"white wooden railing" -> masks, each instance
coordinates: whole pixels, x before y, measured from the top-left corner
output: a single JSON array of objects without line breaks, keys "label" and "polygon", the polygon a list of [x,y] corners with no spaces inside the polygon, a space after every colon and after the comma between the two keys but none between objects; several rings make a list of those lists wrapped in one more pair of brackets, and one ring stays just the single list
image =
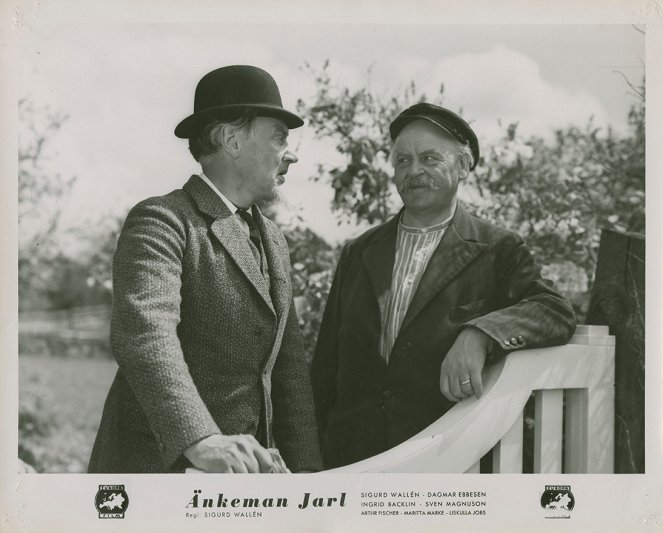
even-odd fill
[{"label": "white wooden railing", "polygon": [[613,471],[614,446],[614,337],[610,336],[607,326],[579,326],[568,345],[549,348],[515,351],[498,363],[484,370],[484,393],[481,399],[470,398],[459,403],[429,427],[398,446],[374,457],[343,467],[324,472],[418,472],[479,473],[479,460],[493,448],[493,471],[501,473],[521,473],[523,453],[523,409],[531,393],[535,393],[534,473],[609,473]]}]

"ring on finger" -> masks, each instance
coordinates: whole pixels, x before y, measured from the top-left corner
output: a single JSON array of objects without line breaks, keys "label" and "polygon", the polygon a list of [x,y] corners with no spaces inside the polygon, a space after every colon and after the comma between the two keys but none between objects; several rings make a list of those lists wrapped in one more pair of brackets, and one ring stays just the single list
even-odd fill
[{"label": "ring on finger", "polygon": [[460,381],[460,385],[463,386],[471,383],[471,379],[467,379],[467,380]]}]

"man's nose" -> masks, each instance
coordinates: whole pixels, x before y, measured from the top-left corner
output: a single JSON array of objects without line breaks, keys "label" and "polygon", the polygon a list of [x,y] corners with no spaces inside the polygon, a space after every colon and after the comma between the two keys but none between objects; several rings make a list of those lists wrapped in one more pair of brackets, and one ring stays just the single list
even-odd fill
[{"label": "man's nose", "polygon": [[287,150],[284,155],[283,157],[283,161],[288,163],[291,164],[298,162],[298,158],[296,154],[293,152],[289,150]]},{"label": "man's nose", "polygon": [[421,173],[422,169],[422,167],[421,163],[418,158],[413,158],[407,170],[409,175],[414,176],[415,176]]}]

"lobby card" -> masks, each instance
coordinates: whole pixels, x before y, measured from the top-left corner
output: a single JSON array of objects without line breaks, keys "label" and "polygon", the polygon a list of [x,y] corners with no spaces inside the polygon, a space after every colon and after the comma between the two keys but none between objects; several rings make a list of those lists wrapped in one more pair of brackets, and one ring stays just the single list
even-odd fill
[{"label": "lobby card", "polygon": [[[331,2],[313,5],[291,0],[283,4],[188,2],[4,2],[0,35],[2,142],[2,339],[0,531],[6,532],[363,531],[658,531],[663,523],[661,396],[661,285],[660,214],[654,199],[661,197],[661,101],[663,26],[660,13],[647,2],[549,6],[514,1],[489,8],[482,3]],[[272,73],[280,88],[284,107],[307,115],[308,124],[291,132],[290,145],[299,157],[283,183],[276,221],[286,228],[305,228],[325,242],[328,260],[314,273],[330,278],[340,246],[375,225],[365,218],[331,208],[335,197],[329,171],[343,166],[346,157],[333,136],[316,134],[309,110],[322,94],[319,80],[326,75],[331,96],[367,90],[377,100],[405,102],[423,95],[464,115],[476,129],[487,163],[500,170],[526,168],[535,141],[552,146],[563,131],[581,141],[610,132],[621,140],[643,134],[646,119],[646,154],[624,153],[623,160],[636,161],[614,179],[631,179],[646,161],[646,187],[632,199],[632,212],[646,217],[646,266],[644,315],[644,427],[627,449],[619,444],[618,474],[436,473],[436,458],[428,455],[417,471],[372,473],[353,470],[290,475],[166,474],[86,474],[87,462],[116,366],[104,343],[109,316],[109,261],[122,221],[133,204],[179,187],[198,169],[184,141],[173,136],[173,128],[192,110],[194,86],[204,73],[230,63],[256,65]],[[579,266],[562,261],[546,270],[573,295],[589,292],[589,281]],[[542,160],[541,173],[563,165],[574,144],[567,140],[557,159]],[[573,170],[578,176],[605,163],[593,155]],[[482,197],[475,184],[461,199],[481,206]],[[370,120],[355,116],[357,128],[370,137]],[[305,299],[296,300],[300,317],[313,317]],[[460,446],[471,450],[478,439],[469,434]],[[301,328],[315,342],[312,321]],[[535,432],[526,412],[525,436]],[[573,225],[566,214],[557,212],[558,221]],[[407,453],[422,455],[425,443]],[[550,209],[564,202],[551,196]],[[307,272],[303,259],[293,270]],[[394,192],[386,202],[399,202]],[[609,220],[618,231],[622,222]]]}]

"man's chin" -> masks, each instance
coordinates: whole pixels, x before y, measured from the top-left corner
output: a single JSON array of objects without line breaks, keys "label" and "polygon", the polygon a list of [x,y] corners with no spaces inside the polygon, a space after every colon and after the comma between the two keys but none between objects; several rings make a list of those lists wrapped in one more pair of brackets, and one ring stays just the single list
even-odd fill
[{"label": "man's chin", "polygon": [[422,202],[426,203],[426,202],[430,201],[431,197],[434,193],[430,188],[426,187],[421,187],[419,188],[409,188],[401,194],[401,198],[406,205],[409,203],[417,204]]},{"label": "man's chin", "polygon": [[260,206],[269,206],[278,203],[281,199],[280,191],[276,188],[276,184],[275,186],[265,191],[260,200],[256,203]]}]

